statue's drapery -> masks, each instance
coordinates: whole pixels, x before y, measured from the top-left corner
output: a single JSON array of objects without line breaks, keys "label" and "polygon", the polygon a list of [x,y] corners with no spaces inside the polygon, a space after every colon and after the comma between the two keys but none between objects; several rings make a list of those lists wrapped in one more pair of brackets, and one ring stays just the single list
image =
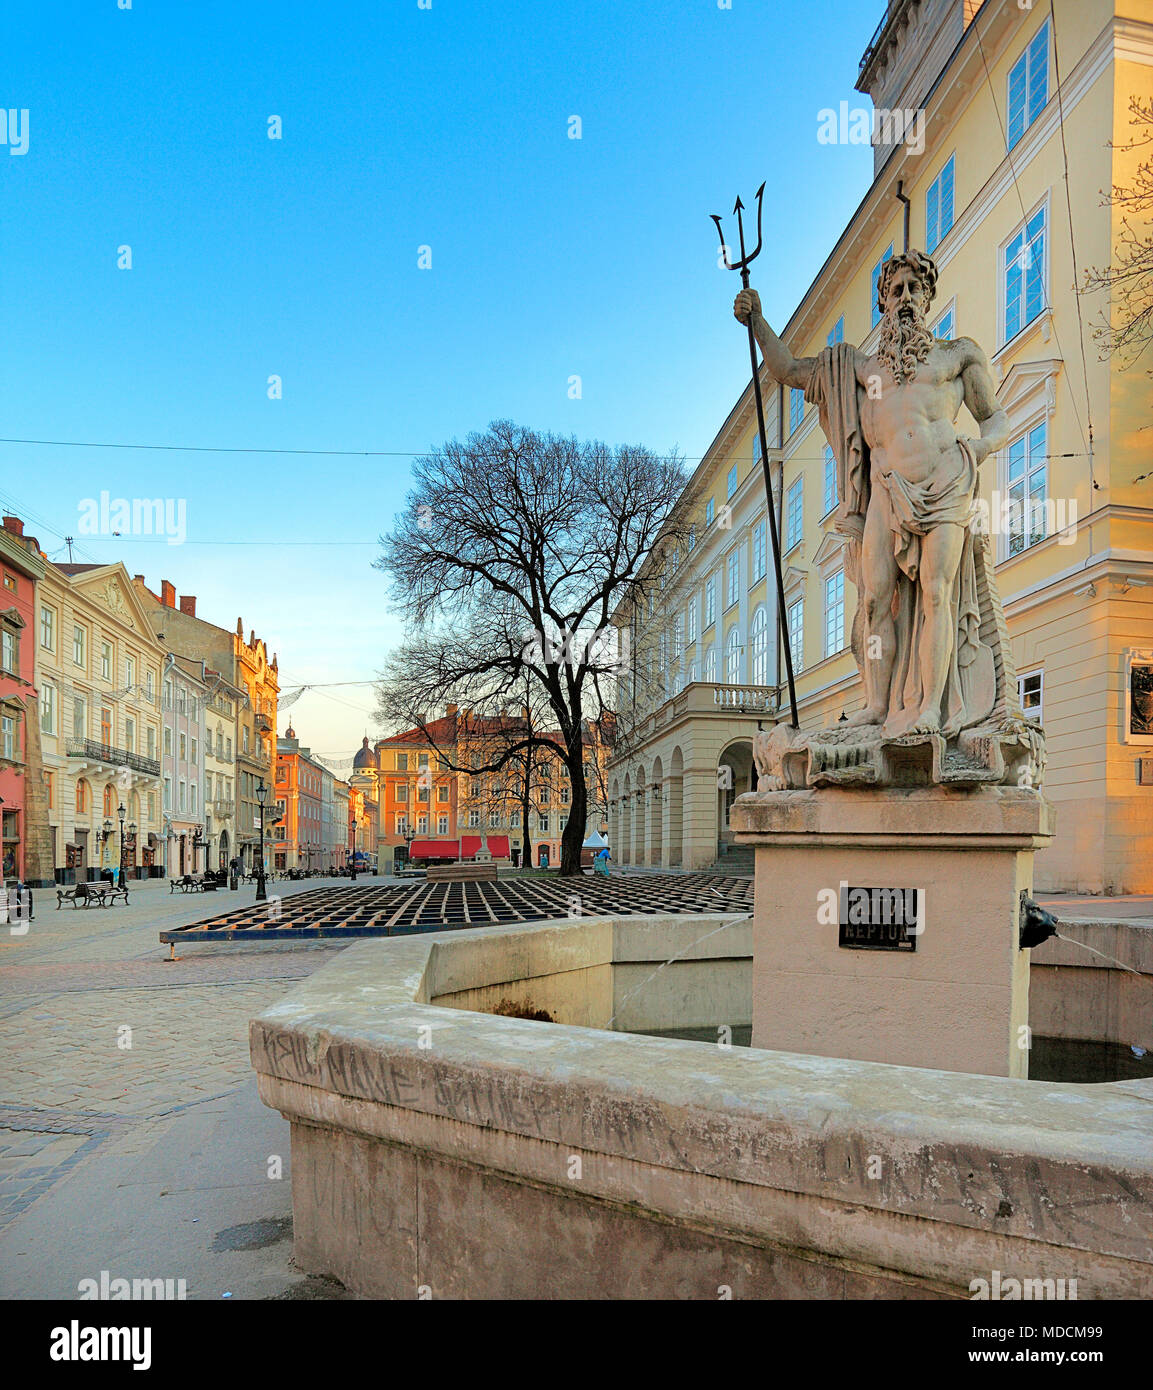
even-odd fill
[{"label": "statue's drapery", "polygon": [[[838,489],[837,531],[847,538],[846,574],[862,593],[862,544],[869,507],[880,508],[891,537],[898,574],[892,609],[897,638],[885,725],[886,735],[905,733],[919,715],[924,698],[921,665],[917,657],[925,610],[918,581],[922,537],[943,524],[964,526],[965,540],[951,599],[955,625],[941,712],[941,732],[947,739],[986,720],[1004,692],[997,689],[1012,663],[994,660],[993,649],[981,635],[997,643],[1004,629],[992,607],[996,600],[988,582],[979,589],[977,572],[986,538],[971,525],[978,482],[978,467],[969,442],[959,440],[958,469],[953,479],[935,478],[927,485],[912,484],[895,472],[874,472],[870,452],[861,429],[862,390],[857,379],[855,347],[838,343],[817,355],[804,398],[818,407],[821,426],[836,458]],[[864,679],[863,610],[859,605],[852,632],[852,648]]]}]

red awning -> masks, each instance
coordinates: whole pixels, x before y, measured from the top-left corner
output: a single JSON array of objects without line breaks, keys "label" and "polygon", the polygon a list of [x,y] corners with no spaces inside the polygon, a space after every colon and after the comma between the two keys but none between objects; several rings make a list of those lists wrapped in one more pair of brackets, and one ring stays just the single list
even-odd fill
[{"label": "red awning", "polygon": [[[477,835],[465,835],[462,840],[450,839],[414,839],[409,852],[410,859],[449,859],[454,860],[474,858],[481,846],[481,837]],[[487,839],[490,852],[495,859],[510,858],[509,841],[507,835],[489,835]]]},{"label": "red awning", "polygon": [[[489,834],[487,838],[488,849],[494,858],[510,858],[510,853],[509,841],[507,836]],[[462,857],[466,859],[473,858],[481,848],[481,836],[465,835],[462,839]]]},{"label": "red awning", "polygon": [[455,860],[459,857],[459,841],[454,839],[414,839],[409,850],[409,858],[414,859],[420,859],[447,858]]}]

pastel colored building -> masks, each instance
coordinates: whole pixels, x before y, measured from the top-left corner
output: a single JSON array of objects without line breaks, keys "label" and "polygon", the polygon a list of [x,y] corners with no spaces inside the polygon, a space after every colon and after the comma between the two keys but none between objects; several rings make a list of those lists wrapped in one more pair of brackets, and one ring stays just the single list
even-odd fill
[{"label": "pastel colored building", "polygon": [[[1077,294],[1086,268],[1114,265],[1123,254],[1120,210],[1103,204],[1098,190],[1133,186],[1139,158],[1130,102],[1153,98],[1153,25],[1147,0],[984,0],[893,0],[862,59],[856,85],[879,113],[873,182],[786,322],[769,322],[795,357],[811,357],[841,340],[874,351],[881,332],[875,291],[883,264],[907,243],[932,255],[940,276],[927,324],[938,339],[972,338],[984,349],[1010,428],[1008,444],[981,467],[980,490],[1024,708],[1047,734],[1046,794],[1058,810],[1056,838],[1036,859],[1037,888],[1109,893],[1153,891],[1153,481],[1150,477],[1150,382],[1145,370],[1099,352],[1091,322],[1112,309],[1100,292]],[[863,704],[849,639],[857,599],[835,524],[837,474],[813,404],[764,375],[769,465],[781,532],[785,623],[779,621],[753,392],[745,386],[687,485],[678,509],[689,540],[650,566],[649,577],[663,580],[651,610],[620,609],[613,620],[632,638],[633,669],[621,688],[621,733],[609,774],[610,840],[618,862],[695,869],[732,860],[728,810],[737,795],[755,786],[751,738],[787,711],[781,650],[790,644],[802,727],[824,727]],[[768,299],[774,275],[791,283],[791,268],[765,253],[753,266],[753,283]],[[734,383],[740,378],[746,333],[732,321]],[[813,166],[817,178],[828,128],[815,111]],[[885,114],[915,114],[914,138],[907,140]],[[957,429],[972,436],[978,428],[962,406]],[[768,206],[796,195],[769,187]]]},{"label": "pastel colored building", "polygon": [[202,872],[207,867],[204,830],[207,705],[208,688],[202,662],[168,653],[162,677],[162,787],[164,862],[168,877]]},{"label": "pastel colored building", "polygon": [[21,519],[5,515],[0,538],[0,764],[0,883],[9,885],[17,881],[35,884],[52,881],[53,874],[47,837],[46,792],[42,775],[35,675],[36,590],[47,565],[34,538],[24,536]]},{"label": "pastel colored building", "polygon": [[277,740],[275,787],[275,815],[269,817],[270,826],[266,831],[266,853],[271,839],[272,867],[277,870],[296,869],[314,870],[332,867],[332,845],[325,840],[324,805],[324,782],[332,780],[332,772],[312,756],[310,749],[301,745],[290,723],[285,735]]}]

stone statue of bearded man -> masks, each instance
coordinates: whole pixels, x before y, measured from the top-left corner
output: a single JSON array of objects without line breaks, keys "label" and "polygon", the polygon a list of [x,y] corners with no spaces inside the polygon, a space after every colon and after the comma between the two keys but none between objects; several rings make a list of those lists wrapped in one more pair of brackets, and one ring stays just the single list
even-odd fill
[{"label": "stone statue of bearded man", "polygon": [[[800,389],[819,409],[821,425],[837,460],[839,504],[835,527],[847,540],[846,573],[858,589],[859,603],[852,634],[852,648],[861,672],[866,703],[838,736],[841,743],[888,742],[922,736],[951,740],[992,720],[991,728],[1020,729],[1020,711],[1004,622],[975,508],[981,462],[1006,442],[1009,424],[997,400],[986,356],[972,339],[937,340],[926,326],[925,317],[936,291],[937,269],[930,257],[914,249],[884,263],[877,287],[882,329],[875,354],[842,342],[813,357],[796,359],[763,319],[755,290],[741,291],[733,309],[740,323],[751,321],[769,373],[778,381]],[[979,438],[959,436],[954,424],[962,402],[979,426]],[[943,745],[934,761],[939,770]]]}]

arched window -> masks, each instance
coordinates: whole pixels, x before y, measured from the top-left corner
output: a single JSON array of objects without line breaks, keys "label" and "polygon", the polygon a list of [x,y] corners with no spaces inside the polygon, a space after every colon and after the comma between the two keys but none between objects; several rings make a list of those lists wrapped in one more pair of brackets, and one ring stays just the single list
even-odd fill
[{"label": "arched window", "polygon": [[114,809],[114,797],[112,785],[108,784],[104,789],[103,798],[103,814],[105,818],[112,818]]},{"label": "arched window", "polygon": [[750,629],[750,682],[755,685],[766,686],[768,682],[768,622],[765,608],[762,604],[755,612]]},{"label": "arched window", "polygon": [[715,647],[710,647],[705,656],[703,670],[703,681],[707,683],[716,681],[716,652]]},{"label": "arched window", "polygon": [[726,640],[725,667],[725,679],[727,684],[734,685],[741,684],[742,645],[739,627],[734,626],[730,631]]},{"label": "arched window", "polygon": [[77,780],[75,791],[75,808],[77,813],[85,813],[88,809],[88,783],[82,778]]}]

